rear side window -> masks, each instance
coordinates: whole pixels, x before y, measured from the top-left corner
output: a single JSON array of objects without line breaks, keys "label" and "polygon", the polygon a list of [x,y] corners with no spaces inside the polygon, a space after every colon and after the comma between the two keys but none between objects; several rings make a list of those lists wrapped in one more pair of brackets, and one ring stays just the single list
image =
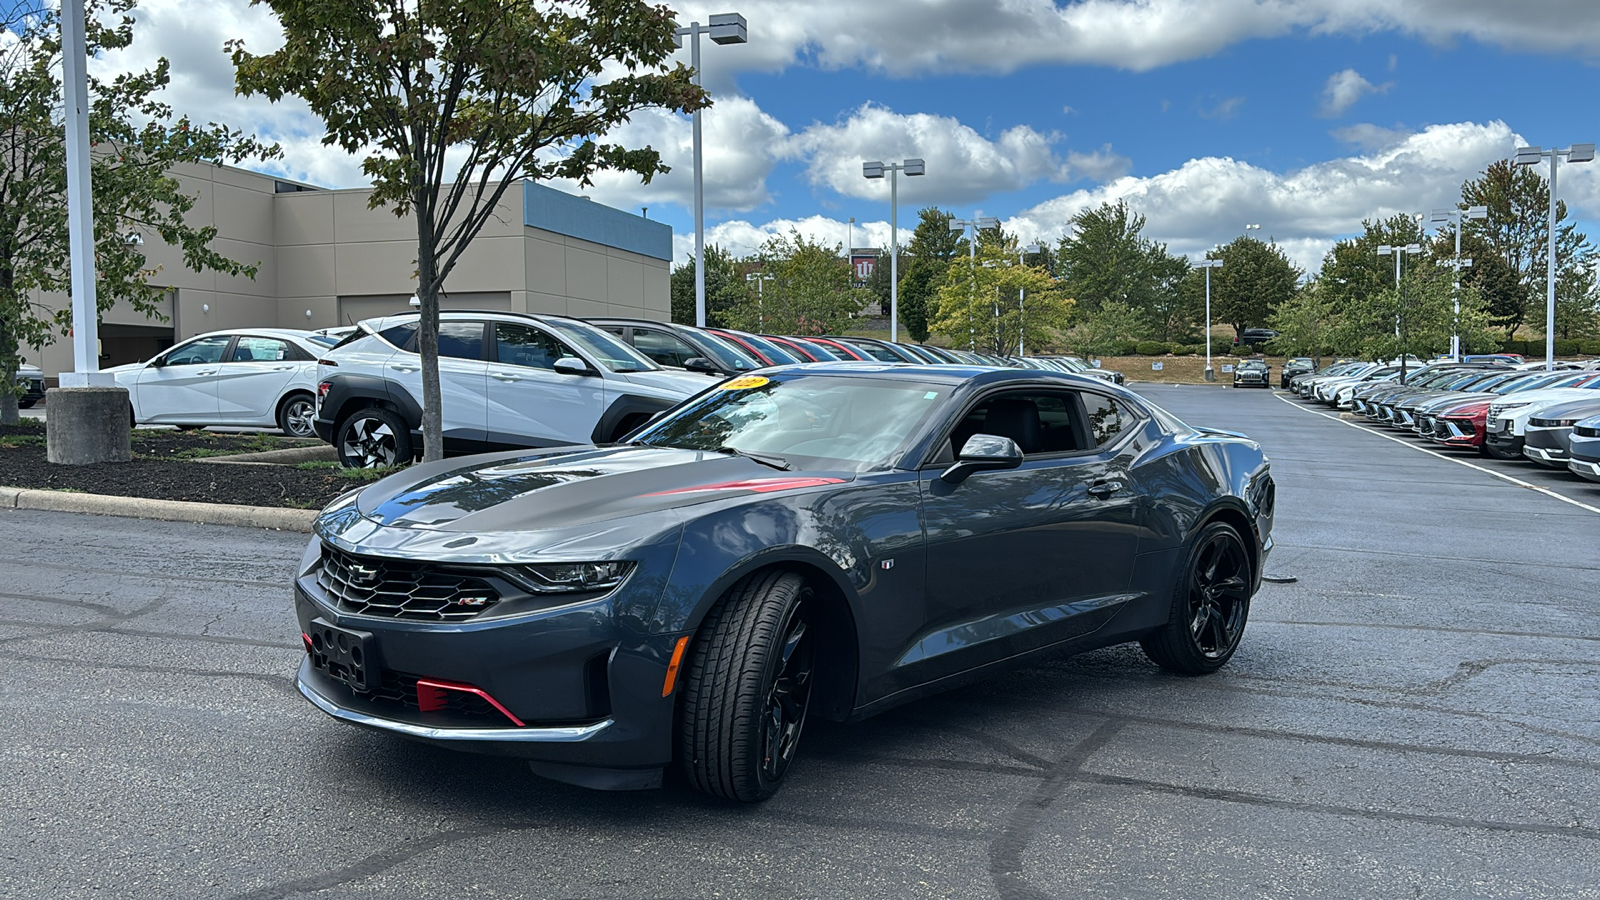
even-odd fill
[{"label": "rear side window", "polygon": [[[379,332],[379,336],[397,349],[415,351],[415,347],[412,342],[416,335],[418,328],[418,323],[408,323],[391,327]],[[341,342],[338,347],[364,336],[359,330]]]},{"label": "rear side window", "polygon": [[439,341],[439,356],[444,357],[473,360],[481,360],[484,328],[482,322],[448,322],[440,324]]},{"label": "rear side window", "polygon": [[1081,396],[1092,438],[1098,446],[1102,447],[1115,442],[1124,434],[1136,428],[1136,418],[1127,408],[1104,396],[1091,393],[1083,393]]}]

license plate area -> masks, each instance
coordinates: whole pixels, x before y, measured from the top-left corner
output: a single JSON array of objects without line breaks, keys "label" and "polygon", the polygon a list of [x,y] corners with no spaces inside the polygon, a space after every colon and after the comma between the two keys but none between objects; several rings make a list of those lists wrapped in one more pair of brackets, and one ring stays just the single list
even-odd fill
[{"label": "license plate area", "polygon": [[359,691],[370,692],[379,687],[382,681],[375,636],[371,633],[339,627],[318,616],[311,621],[309,630],[311,663],[314,668]]}]

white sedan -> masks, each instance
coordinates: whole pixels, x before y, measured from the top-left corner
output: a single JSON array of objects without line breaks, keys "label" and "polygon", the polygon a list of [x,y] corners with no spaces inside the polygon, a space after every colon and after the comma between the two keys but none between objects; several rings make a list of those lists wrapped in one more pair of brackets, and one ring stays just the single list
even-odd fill
[{"label": "white sedan", "polygon": [[134,424],[170,424],[183,428],[198,428],[212,425],[273,427],[292,437],[314,437],[312,426],[317,358],[328,346],[309,332],[286,329],[239,329],[198,335],[171,348],[148,361],[110,368],[119,386],[128,388]]}]

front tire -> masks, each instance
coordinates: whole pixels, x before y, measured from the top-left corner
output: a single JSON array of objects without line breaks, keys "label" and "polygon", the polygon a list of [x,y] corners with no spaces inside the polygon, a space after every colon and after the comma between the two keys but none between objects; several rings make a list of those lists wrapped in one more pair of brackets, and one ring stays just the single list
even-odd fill
[{"label": "front tire", "polygon": [[297,438],[315,437],[313,425],[315,406],[312,395],[304,393],[297,393],[291,395],[282,402],[278,410],[277,421],[281,431],[288,437]]},{"label": "front tire", "polygon": [[777,791],[792,764],[809,706],[817,639],[812,594],[798,574],[768,570],[749,576],[735,585],[710,612],[695,639],[685,682],[679,733],[680,758],[687,777],[700,790],[729,799],[747,802],[762,801]]},{"label": "front tire", "polygon": [[18,404],[19,408],[24,410],[33,408],[37,402],[37,398],[30,399],[19,399]]},{"label": "front tire", "polygon": [[336,441],[340,464],[348,468],[373,468],[407,464],[413,459],[413,452],[410,429],[398,414],[380,407],[367,407],[354,412],[340,427]]},{"label": "front tire", "polygon": [[1226,523],[1212,522],[1199,532],[1191,546],[1180,579],[1175,586],[1168,623],[1139,642],[1146,656],[1163,669],[1182,675],[1210,674],[1225,665],[1235,652],[1246,624],[1254,580],[1250,554],[1237,532]]}]

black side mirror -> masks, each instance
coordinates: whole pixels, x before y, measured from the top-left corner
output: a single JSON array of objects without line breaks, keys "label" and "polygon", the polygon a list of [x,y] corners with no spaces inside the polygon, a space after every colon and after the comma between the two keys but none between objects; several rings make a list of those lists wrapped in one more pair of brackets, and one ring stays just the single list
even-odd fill
[{"label": "black side mirror", "polygon": [[151,359],[148,365],[155,368],[161,368],[167,365],[167,358],[165,354],[161,354]]},{"label": "black side mirror", "polygon": [[940,474],[940,479],[951,484],[959,484],[972,474],[979,471],[1014,469],[1020,466],[1023,460],[1023,453],[1015,441],[1007,437],[985,434],[975,434],[966,441],[961,450],[956,463]]},{"label": "black side mirror", "polygon": [[557,373],[582,376],[594,374],[586,362],[575,357],[567,356],[557,359],[552,365],[552,369]]},{"label": "black side mirror", "polygon": [[719,367],[711,359],[704,357],[692,357],[683,362],[683,368],[690,371],[719,376],[723,374]]}]

